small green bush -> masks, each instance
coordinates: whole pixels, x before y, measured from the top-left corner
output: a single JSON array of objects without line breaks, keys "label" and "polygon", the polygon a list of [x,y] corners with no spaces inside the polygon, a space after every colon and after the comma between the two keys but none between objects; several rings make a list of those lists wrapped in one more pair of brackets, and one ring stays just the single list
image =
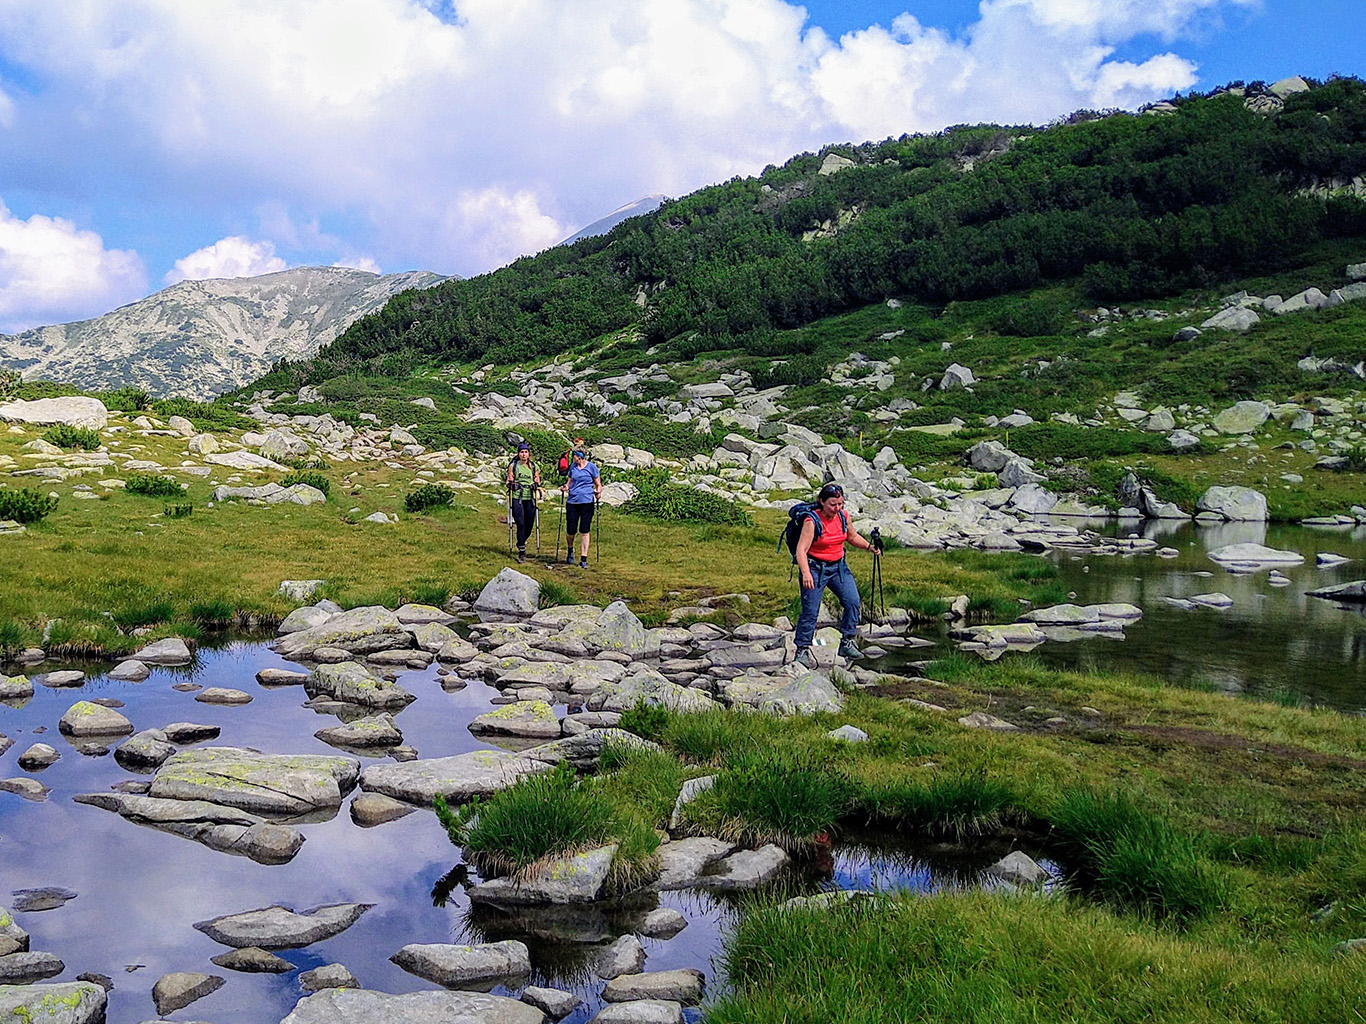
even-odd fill
[{"label": "small green bush", "polygon": [[139,412],[147,409],[151,401],[150,395],[146,391],[135,387],[129,386],[108,391],[96,393],[95,397],[99,398],[109,410],[123,412]]},{"label": "small green bush", "polygon": [[405,510],[410,513],[418,513],[433,508],[450,506],[454,501],[456,495],[454,490],[444,485],[428,483],[423,485],[407,495],[404,500]]},{"label": "small green bush", "polygon": [[671,522],[744,526],[753,526],[753,521],[747,512],[734,501],[717,495],[680,486],[670,485],[643,491],[620,509],[626,513]]},{"label": "small green bush", "polygon": [[194,507],[192,503],[177,503],[164,505],[163,513],[164,517],[173,519],[186,518],[190,516],[193,512]]},{"label": "small green bush", "polygon": [[637,414],[624,414],[605,426],[589,430],[584,436],[591,446],[603,443],[615,443],[645,450],[664,458],[686,459],[698,454],[708,454],[716,448],[724,435],[714,432],[698,433],[690,425],[669,423],[654,417]]},{"label": "small green bush", "polygon": [[31,488],[18,490],[0,489],[0,521],[10,520],[25,524],[39,522],[57,508],[58,499]]},{"label": "small green bush", "polygon": [[304,484],[312,487],[327,495],[330,490],[330,481],[323,473],[309,470],[295,470],[284,477],[281,481],[281,486],[288,487],[298,484]]},{"label": "small green bush", "polygon": [[101,439],[98,431],[88,428],[75,427],[67,424],[59,424],[53,426],[44,433],[44,440],[63,449],[78,449],[93,452],[101,446]]},{"label": "small green bush", "polygon": [[657,743],[662,738],[670,720],[670,712],[664,707],[651,704],[642,700],[622,713],[618,725],[622,729]]},{"label": "small green bush", "polygon": [[165,419],[178,415],[190,420],[199,430],[256,429],[256,421],[235,411],[222,402],[202,403],[183,398],[172,398],[152,402],[152,409],[158,417]]},{"label": "small green bush", "polygon": [[303,471],[308,470],[325,471],[331,467],[326,459],[320,455],[314,454],[286,459],[283,463],[293,470]]},{"label": "small green bush", "polygon": [[126,481],[125,488],[126,493],[156,497],[171,497],[180,496],[183,492],[181,484],[173,478],[154,474],[136,473],[129,476]]}]

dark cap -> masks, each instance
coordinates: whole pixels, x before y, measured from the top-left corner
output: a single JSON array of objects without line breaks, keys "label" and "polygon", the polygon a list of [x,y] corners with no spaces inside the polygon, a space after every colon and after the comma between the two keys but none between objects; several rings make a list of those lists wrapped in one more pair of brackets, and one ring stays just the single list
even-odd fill
[{"label": "dark cap", "polygon": [[587,459],[587,453],[582,450],[576,450],[573,454],[575,458],[580,458]]},{"label": "dark cap", "polygon": [[518,447],[518,451],[530,451],[530,445],[526,442],[521,442]]}]

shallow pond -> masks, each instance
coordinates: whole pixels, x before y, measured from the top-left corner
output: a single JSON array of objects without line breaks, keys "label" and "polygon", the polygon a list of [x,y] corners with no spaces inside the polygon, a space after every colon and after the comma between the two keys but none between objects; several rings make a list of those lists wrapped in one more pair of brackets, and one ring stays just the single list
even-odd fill
[{"label": "shallow pond", "polygon": [[[1290,696],[1351,712],[1366,711],[1366,622],[1361,605],[1350,607],[1306,595],[1307,591],[1366,577],[1366,527],[1332,529],[1247,523],[1207,527],[1185,522],[1153,522],[1126,529],[1112,525],[1104,532],[1145,535],[1181,553],[1173,559],[1147,554],[1123,557],[1051,553],[1077,603],[1128,602],[1143,609],[1143,620],[1125,626],[1123,641],[1096,637],[1069,644],[1045,643],[1032,653],[1050,665],[1145,672],[1182,685],[1207,685],[1229,692],[1284,699]],[[1233,543],[1255,543],[1303,554],[1303,564],[1277,567],[1291,584],[1273,587],[1267,570],[1245,575],[1228,572],[1207,557],[1211,551]],[[1234,604],[1225,610],[1178,607],[1164,600],[1214,592],[1226,594]],[[1316,568],[1319,552],[1339,553],[1353,561],[1333,568]]]},{"label": "shallow pond", "polygon": [[[302,687],[265,688],[253,680],[261,668],[289,666],[261,643],[238,643],[200,652],[194,667],[156,670],[144,683],[118,682],[95,674],[77,691],[39,688],[23,707],[0,705],[0,730],[16,741],[0,759],[0,777],[29,774],[53,789],[47,801],[34,803],[0,792],[0,906],[8,906],[15,890],[59,885],[79,894],[59,909],[14,914],[31,936],[33,949],[55,953],[68,965],[60,981],[91,971],[112,977],[109,1024],[133,1024],[156,1017],[150,987],[167,971],[202,971],[227,977],[225,987],[172,1016],[227,1024],[280,1021],[302,994],[296,975],[241,974],[212,966],[208,958],[228,951],[192,927],[194,922],[278,903],[299,910],[341,901],[376,904],[353,927],[330,940],[278,954],[303,969],[343,962],[366,988],[393,993],[432,987],[387,961],[405,943],[522,939],[532,949],[533,982],[575,989],[586,1001],[569,1021],[585,1021],[597,1011],[602,984],[590,969],[596,945],[631,929],[632,913],[658,905],[678,908],[690,924],[672,940],[645,940],[648,971],[692,966],[704,970],[710,989],[721,983],[715,962],[733,905],[717,895],[685,891],[652,895],[634,906],[573,912],[529,911],[513,916],[471,906],[458,885],[444,907],[433,906],[433,889],[460,859],[432,813],[420,812],[368,830],[354,824],[344,808],[333,820],[301,825],[307,842],[289,865],[268,866],[220,853],[70,799],[136,777],[107,756],[81,755],[57,730],[58,719],[75,700],[105,697],[125,702],[121,710],[139,729],[188,720],[222,727],[214,743],[285,753],[336,753],[312,734],[337,720],[304,707]],[[896,849],[853,843],[835,850],[829,862],[805,865],[784,883],[793,890],[909,888],[919,890],[970,882],[1008,847],[984,847],[967,855],[949,848]],[[433,669],[404,673],[399,682],[419,698],[396,716],[406,741],[427,758],[484,747],[465,728],[474,716],[488,710],[497,691],[477,681],[448,694]],[[186,682],[243,689],[255,699],[242,707],[208,706],[171,687]],[[55,765],[38,773],[22,773],[14,763],[20,752],[39,739],[63,754]]]}]

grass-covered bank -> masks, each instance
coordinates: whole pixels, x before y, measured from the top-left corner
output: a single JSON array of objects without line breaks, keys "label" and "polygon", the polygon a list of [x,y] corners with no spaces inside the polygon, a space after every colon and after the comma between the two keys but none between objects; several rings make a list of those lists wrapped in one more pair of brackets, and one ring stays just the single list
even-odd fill
[{"label": "grass-covered bank", "polygon": [[[554,835],[509,825],[544,799],[544,780],[502,792],[480,810],[480,857],[513,869],[609,840],[623,842],[618,874],[624,885],[650,874],[653,843],[629,840],[666,827],[682,779],[715,773],[716,785],[689,804],[675,833],[718,835],[746,843],[777,842],[800,858],[832,836],[874,834],[970,845],[981,836],[1008,837],[1051,854],[1070,871],[1070,887],[1052,895],[956,892],[859,900],[843,907],[783,909],[778,899],[746,904],[725,952],[729,986],[706,1011],[708,1021],[1188,1021],[1283,1022],[1359,1020],[1366,990],[1356,953],[1339,953],[1338,944],[1366,935],[1366,727],[1361,718],[1172,687],[1150,677],[1052,671],[1029,659],[987,665],[953,657],[930,666],[929,676],[850,691],[841,713],[786,719],[724,711],[687,715],[637,707],[621,724],[661,744],[664,752],[609,752],[598,774],[573,783],[576,811]],[[960,715],[986,709],[1021,726],[1009,734],[963,727]],[[869,741],[850,745],[826,738],[827,731],[844,723],[864,729]],[[588,837],[580,826],[591,819],[603,825]]]}]

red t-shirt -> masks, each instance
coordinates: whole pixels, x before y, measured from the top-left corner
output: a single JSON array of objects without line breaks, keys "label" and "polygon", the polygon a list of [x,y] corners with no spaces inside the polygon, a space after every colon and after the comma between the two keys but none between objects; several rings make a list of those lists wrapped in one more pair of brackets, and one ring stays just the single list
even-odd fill
[{"label": "red t-shirt", "polygon": [[808,556],[827,562],[836,561],[844,557],[844,546],[848,534],[842,513],[836,513],[829,521],[817,510],[814,514],[819,518],[822,528],[821,536],[813,541],[808,551]]}]

